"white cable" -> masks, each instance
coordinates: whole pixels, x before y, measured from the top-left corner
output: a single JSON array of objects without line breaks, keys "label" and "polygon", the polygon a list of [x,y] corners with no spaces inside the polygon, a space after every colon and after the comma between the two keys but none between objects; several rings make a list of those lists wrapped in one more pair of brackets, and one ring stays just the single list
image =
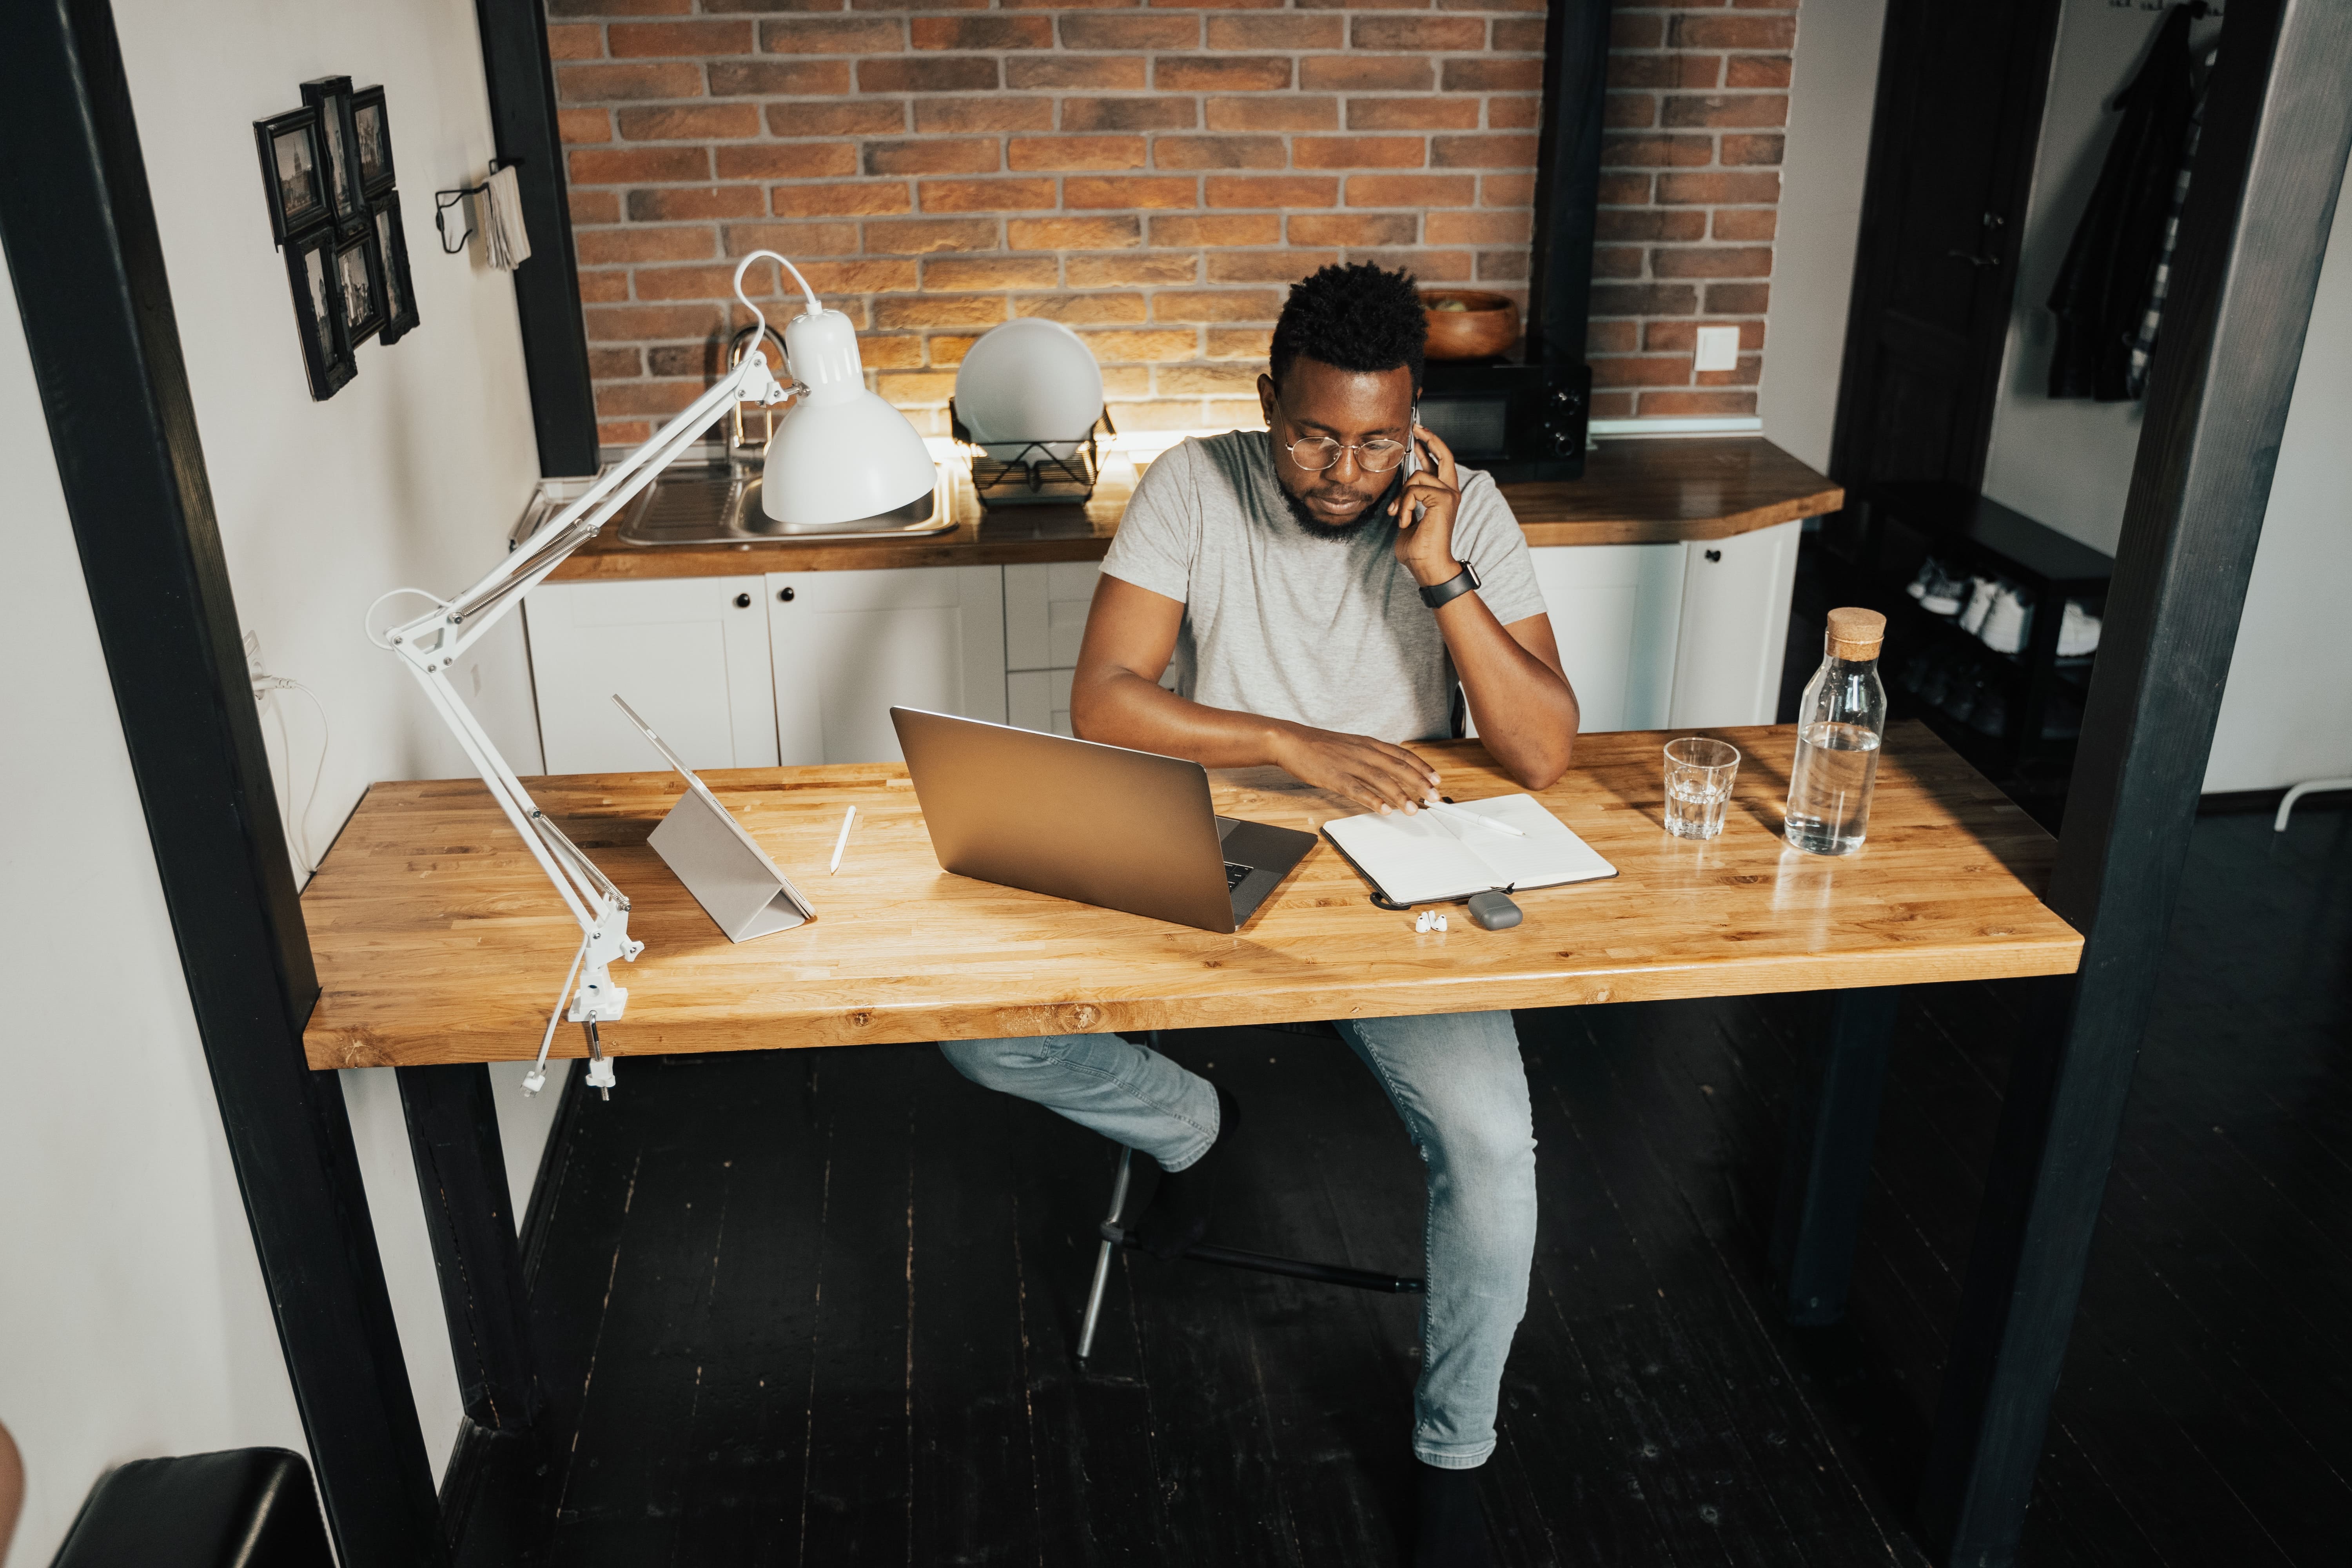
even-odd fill
[{"label": "white cable", "polygon": [[403,594],[413,595],[431,600],[437,605],[447,607],[449,601],[427,591],[413,587],[395,587],[379,595],[369,605],[362,617],[362,631],[368,641],[378,648],[389,650],[394,645],[388,640],[389,631],[383,637],[368,627],[374,610],[388,599]]},{"label": "white cable", "polygon": [[733,287],[737,297],[752,313],[763,331],[767,324],[764,313],[743,290],[742,283],[746,271],[754,261],[763,258],[772,259],[799,283],[806,301],[808,314],[819,314],[823,310],[813,289],[792,261],[776,252],[762,249],[751,252],[741,260],[734,273]]},{"label": "white cable", "polygon": [[[257,698],[276,689],[297,689],[311,701],[320,720],[321,738],[312,778],[299,811],[294,816],[289,837],[305,878],[314,875],[318,868],[309,839],[308,818],[315,807],[323,775],[323,767],[331,741],[331,724],[323,700],[303,683],[288,678],[263,674],[253,677],[252,685]],[[281,709],[278,717],[287,765],[290,773],[294,761],[290,728]]]},{"label": "white cable", "polygon": [[589,938],[583,937],[551,1013],[532,1068],[524,1078],[521,1087],[525,1096],[535,1096],[545,1085],[545,1068],[552,1039],[589,946]]}]

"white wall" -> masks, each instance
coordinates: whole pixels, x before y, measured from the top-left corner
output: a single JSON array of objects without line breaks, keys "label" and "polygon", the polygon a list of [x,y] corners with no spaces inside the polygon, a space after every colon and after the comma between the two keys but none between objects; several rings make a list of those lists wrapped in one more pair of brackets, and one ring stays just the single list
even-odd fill
[{"label": "white wall", "polygon": [[[2207,791],[2274,788],[2308,777],[2352,774],[2352,662],[2331,630],[2332,607],[2352,590],[2352,449],[2342,439],[2352,420],[2352,231],[2338,208],[2205,784]],[[2044,394],[2056,325],[2045,304],[2120,116],[2106,107],[2135,73],[2162,16],[2095,0],[2065,0],[2021,248],[2019,281],[1988,459],[1985,493],[2085,543],[2114,552],[2141,429],[2142,405],[2049,399]],[[2217,35],[2220,24],[2203,24],[2191,35],[2197,47]]]},{"label": "white wall", "polygon": [[2206,791],[2271,789],[2310,779],[2352,777],[2352,653],[2342,635],[2345,600],[2352,592],[2352,188],[2337,205],[2204,784]]},{"label": "white wall", "polygon": [[8,1563],[46,1563],[103,1468],[134,1457],[258,1445],[305,1447],[206,1072],[48,443],[13,293],[0,299],[0,467],[14,477],[0,521],[23,647],[40,649],[30,677],[0,683],[0,792],[17,826],[0,839],[0,991],[8,1000],[0,1065],[0,1415],[22,1447],[28,1485],[25,1515]]},{"label": "white wall", "polygon": [[[320,850],[373,780],[463,773],[466,764],[404,675],[359,631],[368,601],[395,584],[452,591],[494,563],[536,479],[535,456],[509,279],[436,250],[430,193],[478,178],[492,150],[473,6],[467,0],[114,0],[229,573],[243,625],[260,633],[268,666],[318,693],[332,730],[310,835]],[[0,840],[0,988],[12,1005],[0,1042],[0,1418],[17,1432],[30,1479],[27,1516],[8,1563],[44,1563],[101,1469],[130,1458],[256,1444],[303,1447],[169,930],[12,300],[0,331],[0,439],[17,482],[0,521],[42,679],[9,681],[0,698],[0,779],[25,830]],[[396,346],[362,345],[357,379],[326,405],[309,399],[283,264],[269,237],[250,121],[299,104],[300,80],[333,73],[384,84],[422,325]],[[392,1074],[341,1074],[429,1456],[443,1463],[460,1418],[457,1390]],[[540,765],[519,625],[481,654],[476,708],[517,768]],[[511,1069],[499,1073],[501,1121],[519,1206],[526,1200],[553,1100],[520,1101]],[[322,736],[309,704],[284,693],[291,757],[268,718],[282,803],[307,786]]]},{"label": "white wall", "polygon": [[[2046,389],[2056,321],[2045,306],[2120,118],[2107,107],[2136,71],[2162,19],[2162,13],[2117,7],[2106,0],[2064,0],[2021,246],[2018,279],[1984,484],[1985,494],[2103,551],[2114,552],[2141,423],[2142,404],[2049,399]],[[2200,46],[2218,33],[2221,24],[2208,21],[2192,29],[2192,46]]]},{"label": "white wall", "polygon": [[1859,227],[1886,0],[1803,0],[1799,14],[1763,372],[1758,404],[1765,437],[1818,469],[1828,466]]}]

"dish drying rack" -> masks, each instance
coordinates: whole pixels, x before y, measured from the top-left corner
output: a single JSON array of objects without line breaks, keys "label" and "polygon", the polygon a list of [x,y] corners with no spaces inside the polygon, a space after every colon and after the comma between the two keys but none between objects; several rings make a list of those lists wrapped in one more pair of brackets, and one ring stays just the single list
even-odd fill
[{"label": "dish drying rack", "polygon": [[[1101,474],[1100,437],[1118,434],[1106,407],[1082,441],[1033,440],[1022,445],[1008,458],[992,457],[987,447],[1006,448],[1012,442],[980,443],[965,426],[950,400],[950,435],[968,456],[975,495],[984,508],[1015,505],[1082,503],[1089,500]],[[1072,447],[1067,455],[1056,455],[1056,447]]]}]

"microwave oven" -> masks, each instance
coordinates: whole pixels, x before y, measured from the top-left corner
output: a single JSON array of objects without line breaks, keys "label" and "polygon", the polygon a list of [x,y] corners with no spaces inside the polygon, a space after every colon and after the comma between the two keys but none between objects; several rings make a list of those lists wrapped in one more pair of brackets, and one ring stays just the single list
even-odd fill
[{"label": "microwave oven", "polygon": [[1583,474],[1591,384],[1591,367],[1581,364],[1518,363],[1497,360],[1427,362],[1420,406],[1422,424],[1444,440],[1460,464],[1486,471],[1498,482],[1574,479]]}]

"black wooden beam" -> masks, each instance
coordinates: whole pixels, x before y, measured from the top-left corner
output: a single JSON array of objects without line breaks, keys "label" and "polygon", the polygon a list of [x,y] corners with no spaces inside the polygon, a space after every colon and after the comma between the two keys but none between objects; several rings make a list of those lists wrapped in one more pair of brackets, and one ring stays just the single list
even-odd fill
[{"label": "black wooden beam", "polygon": [[26,0],[10,7],[0,86],[0,230],[123,731],[225,1131],[341,1562],[352,1568],[444,1563],[435,1495],[338,1080],[307,1068],[300,1031],[318,990],[246,666],[114,22],[105,0]]},{"label": "black wooden beam", "polygon": [[566,181],[543,0],[475,0],[498,157],[515,164],[531,257],[512,274],[541,472],[545,476],[593,475],[598,468],[597,428]]},{"label": "black wooden beam", "polygon": [[2170,919],[2352,131],[2352,0],[2232,0],[2208,102],[2163,324],[2049,900],[2086,936],[2079,974],[2045,987],[2039,1017],[2017,1046],[1936,1422],[1921,1507],[1932,1548],[1946,1563],[1996,1568],[2013,1563]]}]

